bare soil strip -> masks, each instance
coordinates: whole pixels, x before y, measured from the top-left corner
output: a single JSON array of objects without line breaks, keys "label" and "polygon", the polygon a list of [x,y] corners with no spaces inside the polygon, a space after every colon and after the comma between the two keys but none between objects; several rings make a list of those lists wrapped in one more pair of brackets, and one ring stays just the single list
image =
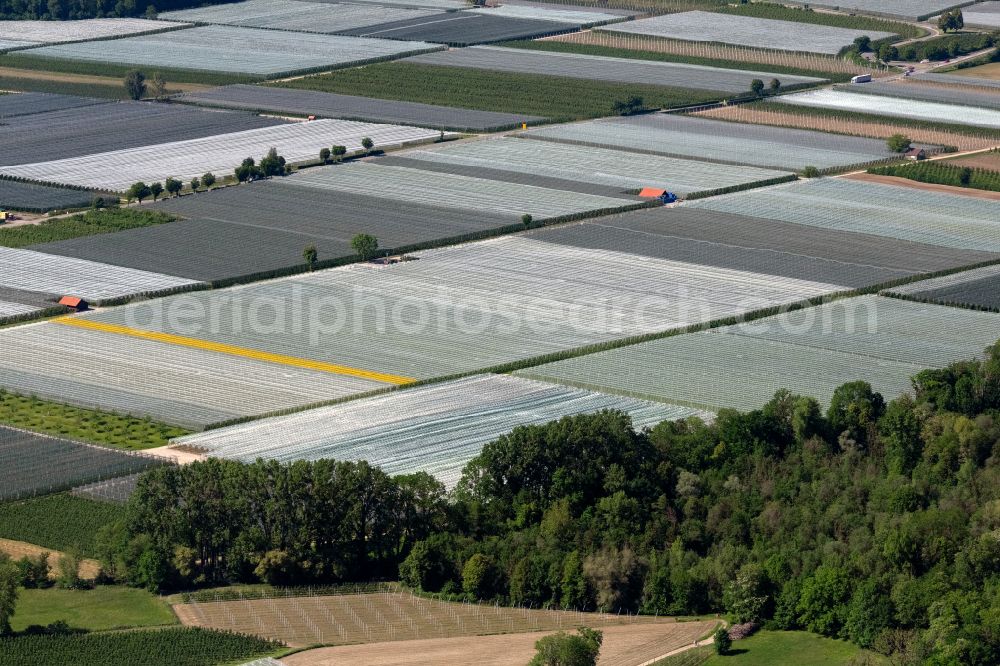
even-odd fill
[{"label": "bare soil strip", "polygon": [[982,153],[959,158],[952,160],[946,160],[950,163],[965,167],[985,169],[993,171],[1000,171],[1000,153],[996,152]]},{"label": "bare soil strip", "polygon": [[850,179],[906,187],[913,189],[992,200],[1000,201],[1000,192],[997,192],[938,184],[926,183],[899,177],[861,173],[854,173],[843,177]]},{"label": "bare soil strip", "polygon": [[[120,78],[92,75],[86,75],[40,70],[14,68],[0,66],[0,76],[16,78],[79,84],[88,84],[120,87],[124,85]],[[194,92],[206,90],[217,86],[203,84],[168,82],[168,93]]]},{"label": "bare soil strip", "polygon": [[[59,570],[59,560],[64,553],[25,542],[4,539],[0,539],[0,552],[5,553],[15,560],[25,557],[36,557],[42,553],[49,553],[48,560],[52,572],[50,576],[55,577]],[[84,559],[80,563],[78,572],[81,578],[89,580],[96,578],[100,570],[100,565],[96,560]]]},{"label": "bare soil strip", "polygon": [[[399,641],[316,649],[294,654],[281,660],[287,666],[328,666],[363,663],[369,666],[388,666],[392,665],[425,666],[444,664],[455,666],[521,666],[533,658],[535,641],[554,632],[532,632],[513,634]],[[660,623],[602,628],[604,637],[598,666],[637,666],[687,647],[693,647],[696,640],[715,626],[715,622]]]}]

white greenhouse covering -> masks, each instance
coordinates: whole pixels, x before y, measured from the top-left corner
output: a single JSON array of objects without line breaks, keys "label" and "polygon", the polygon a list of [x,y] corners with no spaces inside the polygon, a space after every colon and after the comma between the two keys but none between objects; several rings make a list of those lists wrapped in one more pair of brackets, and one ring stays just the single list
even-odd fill
[{"label": "white greenhouse covering", "polygon": [[342,144],[351,152],[361,151],[361,138],[371,137],[377,149],[437,139],[441,132],[416,127],[370,123],[342,120],[316,120],[223,134],[203,138],[171,142],[46,162],[0,167],[3,173],[23,178],[125,192],[135,181],[158,182],[170,176],[184,181],[209,171],[219,176],[229,175],[248,155],[260,160],[272,146],[291,163],[315,159],[322,148]]},{"label": "white greenhouse covering", "polygon": [[1000,128],[1000,111],[963,105],[921,101],[885,96],[846,92],[835,90],[824,89],[775,97],[774,101],[780,103],[859,112],[881,115],[995,128]]},{"label": "white greenhouse covering", "polygon": [[174,444],[200,448],[213,456],[249,461],[262,457],[285,461],[322,459],[365,460],[393,475],[424,471],[433,475],[450,487],[456,485],[464,465],[481,451],[483,446],[521,425],[543,424],[565,416],[614,409],[630,413],[636,428],[692,416],[711,417],[694,409],[655,403],[503,375],[479,375],[459,380],[425,386],[193,435],[175,440]]},{"label": "white greenhouse covering", "polygon": [[56,21],[50,20],[0,21],[0,45],[6,40],[52,44],[66,42],[101,39],[161,31],[184,26],[181,24],[167,24],[152,20],[133,18],[102,18],[97,19]]},{"label": "white greenhouse covering", "polygon": [[192,280],[67,257],[50,255],[29,250],[0,247],[0,287],[73,296],[95,301],[166,290],[198,284]]}]

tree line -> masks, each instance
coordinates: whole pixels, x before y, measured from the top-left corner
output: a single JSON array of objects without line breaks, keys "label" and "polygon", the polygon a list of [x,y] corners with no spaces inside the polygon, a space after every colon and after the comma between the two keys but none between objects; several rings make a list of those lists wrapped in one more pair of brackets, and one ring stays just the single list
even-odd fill
[{"label": "tree line", "polygon": [[994,346],[984,359],[921,372],[913,378],[913,394],[887,401],[863,381],[839,387],[825,409],[814,399],[781,391],[763,408],[747,412],[721,410],[711,424],[694,418],[637,431],[626,414],[613,411],[564,418],[546,425],[520,427],[489,444],[467,465],[458,486],[451,493],[426,473],[392,477],[362,461],[241,462],[214,460],[145,472],[121,519],[98,535],[106,577],[159,591],[258,580],[281,585],[389,579],[447,598],[485,600],[524,606],[671,614],[725,611],[735,623],[782,629],[801,629],[845,639],[895,657],[899,663],[1000,664],[1000,346]]}]

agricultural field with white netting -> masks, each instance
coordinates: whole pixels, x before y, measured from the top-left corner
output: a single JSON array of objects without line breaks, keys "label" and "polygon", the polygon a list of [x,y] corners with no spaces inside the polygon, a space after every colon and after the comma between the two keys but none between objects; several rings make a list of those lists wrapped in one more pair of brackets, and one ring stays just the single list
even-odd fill
[{"label": "agricultural field with white netting", "polygon": [[186,105],[126,101],[87,106],[17,116],[0,124],[0,164],[7,165],[43,162],[150,145],[207,137],[284,124],[283,120],[262,117],[243,112],[223,112],[201,109]]},{"label": "agricultural field with white netting", "polygon": [[7,119],[20,116],[25,116],[97,105],[108,105],[112,101],[93,98],[89,98],[60,94],[26,92],[28,93],[9,93],[0,95],[0,119]]},{"label": "agricultural field with white netting", "polygon": [[992,28],[1000,28],[1000,2],[993,1],[974,5],[963,9],[963,15],[965,23],[971,26],[980,26]]},{"label": "agricultural field with white netting", "polygon": [[344,144],[350,154],[361,151],[363,137],[370,137],[378,149],[433,140],[439,138],[440,132],[416,127],[378,124],[341,120],[317,120],[275,126],[76,157],[0,168],[3,173],[27,179],[62,183],[123,192],[135,181],[155,182],[170,177],[186,180],[210,171],[218,175],[230,174],[248,155],[260,160],[272,146],[291,163],[316,159],[321,148]]},{"label": "agricultural field with white netting", "polygon": [[[444,10],[466,9],[470,4],[465,0],[356,0],[360,4],[374,4],[380,6],[397,7],[395,6],[406,7],[429,8]],[[327,2],[330,0],[317,0],[321,2]]]},{"label": "agricultural field with white netting", "polygon": [[162,13],[157,17],[163,20],[206,24],[216,24],[318,33],[332,33],[389,22],[415,19],[440,14],[438,10],[427,8],[422,9],[359,4],[310,2],[302,0],[248,0],[244,2],[218,5]]},{"label": "agricultural field with white netting", "polygon": [[38,42],[31,42],[6,39],[0,39],[0,52],[4,52],[11,50],[30,48],[39,44]]},{"label": "agricultural field with white netting", "polygon": [[946,10],[969,4],[969,0],[846,0],[842,2],[838,0],[821,0],[817,2],[796,0],[796,4],[807,4],[812,7],[821,7],[835,9],[842,12],[858,13],[901,18],[912,20],[924,20],[937,15]]},{"label": "agricultural field with white netting", "polygon": [[835,302],[736,327],[676,336],[527,369],[516,374],[599,390],[606,390],[713,410],[726,407],[744,410],[761,408],[779,388],[815,398],[825,407],[838,385],[864,379],[889,400],[911,389],[910,377],[925,368],[981,357],[985,347],[1000,339],[1000,315],[870,296]]},{"label": "agricultural field with white netting", "polygon": [[[951,73],[942,73],[930,72],[922,74],[918,74],[913,77],[913,81],[920,82],[925,81],[930,82],[945,83],[966,86],[974,86],[980,88],[1000,88],[1000,80],[996,80],[984,78],[975,75],[976,69],[974,68],[963,70],[956,70]],[[966,71],[968,74],[961,73]]]},{"label": "agricultural field with white netting", "polygon": [[301,33],[229,26],[204,26],[108,41],[47,46],[32,50],[32,54],[42,57],[84,62],[103,62],[117,65],[164,66],[179,69],[251,75],[274,78],[326,67],[342,67],[437,50],[443,47],[426,43]]},{"label": "agricultural field with white netting", "polygon": [[26,315],[43,309],[35,305],[31,305],[8,301],[0,300],[0,320],[11,317],[16,317],[22,315]]},{"label": "agricultural field with white netting", "polygon": [[50,322],[0,329],[0,388],[86,408],[93,408],[146,417],[194,430],[237,418],[254,416],[322,402],[383,387],[383,383],[238,356]]},{"label": "agricultural field with white netting", "polygon": [[0,287],[0,322],[49,309],[62,309],[57,306],[58,296],[41,292],[23,290],[6,287]]},{"label": "agricultural field with white netting", "polygon": [[875,235],[954,248],[1000,252],[1000,227],[998,223],[997,202],[980,198],[917,190],[910,188],[845,179],[823,178],[685,203],[686,206],[814,226]]},{"label": "agricultural field with white netting", "polygon": [[788,173],[747,166],[738,166],[601,148],[551,142],[528,141],[520,138],[502,137],[409,151],[404,156],[414,159],[460,166],[488,168],[617,187],[627,190],[636,190],[646,187],[659,187],[684,195],[786,177]]},{"label": "agricultural field with white netting", "polygon": [[887,82],[872,82],[861,84],[847,84],[835,87],[835,89],[850,93],[879,95],[926,102],[936,102],[1000,110],[1000,96],[991,90],[939,85],[928,85],[922,82],[928,79],[916,78]]},{"label": "agricultural field with white netting", "polygon": [[71,441],[0,426],[0,500],[22,499],[40,494],[48,494],[65,490],[77,485],[120,477],[165,464],[163,459],[141,454],[82,444]]},{"label": "agricultural field with white netting", "polygon": [[[799,170],[811,165],[820,168],[857,165],[889,158],[893,155],[881,140],[761,125],[752,125],[710,120],[686,115],[666,114],[654,114],[623,118],[612,118],[545,127],[528,131],[521,136],[604,146],[626,150],[634,150],[752,165],[769,168]],[[636,161],[644,157],[637,155]]]},{"label": "agricultural field with white netting", "polygon": [[197,448],[212,456],[251,462],[260,457],[283,461],[328,459],[365,460],[393,475],[423,471],[431,474],[450,487],[455,487],[464,465],[481,451],[483,446],[519,426],[543,424],[565,416],[614,409],[629,412],[637,429],[661,422],[695,416],[710,418],[706,413],[692,409],[604,394],[503,375],[480,375],[396,392],[202,433],[174,440],[173,444]]},{"label": "agricultural field with white netting", "polygon": [[866,35],[875,40],[891,37],[892,33],[873,31],[864,31],[812,24],[734,15],[721,15],[713,12],[692,11],[669,14],[606,26],[602,30],[667,38],[706,42],[736,44],[744,46],[790,51],[820,53],[835,55],[851,44],[856,37]]},{"label": "agricultural field with white netting", "polygon": [[926,101],[922,101],[885,96],[855,93],[825,89],[780,96],[773,99],[777,103],[798,105],[922,120],[994,128],[1000,128],[1000,110]]},{"label": "agricultural field with white netting", "polygon": [[183,278],[120,267],[69,257],[55,256],[29,250],[0,247],[0,266],[4,267],[0,275],[0,288],[7,288],[63,295],[72,295],[94,302],[134,295],[160,292],[184,287],[195,286],[197,282]]},{"label": "agricultural field with white netting", "polygon": [[[417,259],[383,267],[359,264],[231,289],[195,292],[93,313],[86,321],[189,336],[215,344],[225,344],[404,378],[427,379],[484,369],[582,346],[734,316],[755,309],[789,303],[844,289],[838,285],[547,242],[541,232],[528,236],[512,236],[417,253]],[[193,310],[206,316],[174,321],[164,313]]]},{"label": "agricultural field with white netting", "polygon": [[125,476],[97,481],[76,487],[70,491],[72,495],[92,500],[120,504],[125,504],[134,492],[141,474],[132,474]]},{"label": "agricultural field with white netting", "polygon": [[402,202],[410,202],[473,211],[481,210],[511,216],[515,222],[524,214],[530,214],[537,220],[597,210],[609,210],[635,205],[636,199],[609,197],[485,179],[456,174],[442,173],[398,166],[386,166],[376,163],[356,162],[349,165],[312,169],[294,174],[287,182],[315,189],[381,197]]},{"label": "agricultural field with white netting", "polygon": [[[0,21],[0,37],[18,42],[27,42],[41,44],[51,44],[101,39],[154,32],[182,26],[177,24],[171,25],[152,20],[133,18],[104,18],[98,19],[54,21],[48,20]],[[3,48],[1,39],[0,48]]]},{"label": "agricultural field with white netting", "polygon": [[[35,212],[44,212],[61,209],[87,208],[98,194],[89,191],[49,186],[2,179],[0,183],[0,210],[4,209]],[[4,129],[0,127],[0,135]]]},{"label": "agricultural field with white netting", "polygon": [[467,10],[470,12],[505,18],[524,19],[549,21],[581,27],[588,27],[623,20],[623,15],[609,13],[602,13],[595,10],[589,11],[585,7],[569,9],[562,5],[553,5],[549,7],[534,5],[514,5],[505,4],[495,7],[484,7]]},{"label": "agricultural field with white netting", "polygon": [[884,293],[898,295],[949,305],[968,306],[993,310],[1000,310],[1000,266],[994,265],[957,273],[927,280],[915,282],[887,289]]}]

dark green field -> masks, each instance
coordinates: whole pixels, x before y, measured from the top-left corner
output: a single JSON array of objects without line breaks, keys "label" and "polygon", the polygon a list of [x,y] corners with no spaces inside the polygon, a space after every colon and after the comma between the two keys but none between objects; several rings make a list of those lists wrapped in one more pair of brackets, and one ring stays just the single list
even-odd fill
[{"label": "dark green field", "polygon": [[25,542],[63,552],[78,547],[83,557],[97,558],[96,534],[100,528],[112,522],[121,516],[122,509],[119,505],[83,499],[66,494],[58,494],[25,500],[0,504],[0,538]]},{"label": "dark green field", "polygon": [[91,211],[68,217],[63,217],[46,220],[40,224],[0,229],[0,247],[21,248],[37,244],[99,234],[110,233],[171,222],[178,218],[161,211],[152,211],[137,209],[108,209]]},{"label": "dark green field", "polygon": [[159,629],[60,636],[17,636],[0,639],[0,662],[6,666],[37,666],[41,664],[71,664],[78,666],[210,666],[226,663],[240,663],[278,652],[281,645],[258,638],[192,628]]},{"label": "dark green field", "polygon": [[732,96],[727,93],[648,85],[609,83],[554,76],[499,72],[452,67],[396,62],[343,70],[277,84],[285,87],[492,111],[541,116],[554,120],[568,120],[612,115],[614,101],[623,101],[632,96],[640,96],[647,107],[668,108],[709,102]]}]

